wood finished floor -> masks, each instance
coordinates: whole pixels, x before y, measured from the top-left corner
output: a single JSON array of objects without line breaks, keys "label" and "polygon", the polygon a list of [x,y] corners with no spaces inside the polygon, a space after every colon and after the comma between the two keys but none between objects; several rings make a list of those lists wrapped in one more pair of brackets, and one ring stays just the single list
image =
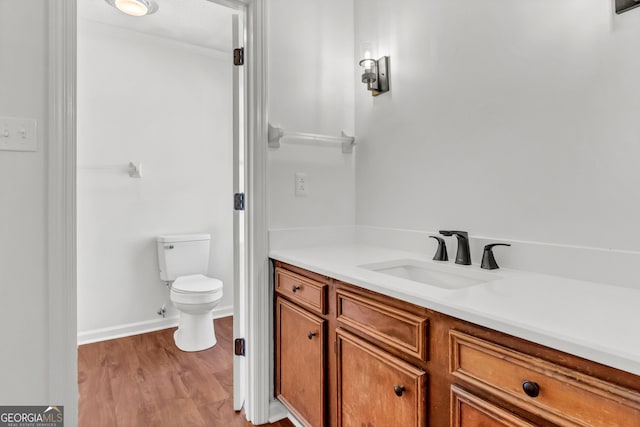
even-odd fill
[{"label": "wood finished floor", "polygon": [[[218,426],[222,427],[251,426],[244,416],[233,411],[232,374],[232,317],[214,320],[218,342],[214,348],[194,353],[182,352],[175,347],[172,329],[80,346],[78,350],[79,385],[79,427],[179,427]],[[293,427],[287,419],[269,426],[278,427]]]}]

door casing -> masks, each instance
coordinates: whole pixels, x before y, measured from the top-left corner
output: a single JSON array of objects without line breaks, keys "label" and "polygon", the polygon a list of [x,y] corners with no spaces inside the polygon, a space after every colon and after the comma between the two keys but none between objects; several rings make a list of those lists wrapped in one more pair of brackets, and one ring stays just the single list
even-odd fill
[{"label": "door casing", "polygon": [[[50,403],[64,406],[67,425],[78,425],[76,239],[76,57],[77,23],[76,0],[47,0],[49,30],[48,45],[49,78],[48,133],[47,160],[48,164],[47,235],[49,322],[48,328],[49,346],[48,386]],[[270,297],[267,232],[268,228],[267,209],[267,69],[265,0],[208,0],[222,5],[246,11],[246,31],[245,60],[248,147],[245,157],[248,178],[246,183],[247,259],[247,366],[248,370],[245,409],[246,418],[255,424],[269,423],[270,413],[280,408],[271,404],[270,353]]]}]

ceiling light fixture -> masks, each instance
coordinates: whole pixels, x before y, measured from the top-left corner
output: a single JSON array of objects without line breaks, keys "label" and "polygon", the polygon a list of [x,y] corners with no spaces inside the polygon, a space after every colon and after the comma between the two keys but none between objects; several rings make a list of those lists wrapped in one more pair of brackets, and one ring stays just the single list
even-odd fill
[{"label": "ceiling light fixture", "polygon": [[105,0],[108,4],[126,14],[137,17],[148,15],[154,13],[158,10],[158,5],[152,0]]}]

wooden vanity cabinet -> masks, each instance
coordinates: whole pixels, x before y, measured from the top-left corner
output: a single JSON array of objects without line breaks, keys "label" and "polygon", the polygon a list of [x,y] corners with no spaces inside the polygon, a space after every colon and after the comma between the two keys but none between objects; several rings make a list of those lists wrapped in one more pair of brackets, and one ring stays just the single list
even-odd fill
[{"label": "wooden vanity cabinet", "polygon": [[310,426],[320,426],[325,425],[325,396],[324,385],[326,352],[324,347],[325,337],[325,321],[318,317],[281,298],[277,298],[276,313],[278,323],[277,348],[278,382],[276,386],[278,397],[301,421]]},{"label": "wooden vanity cabinet", "polygon": [[276,291],[278,295],[275,306],[275,337],[276,347],[275,356],[276,366],[275,389],[277,398],[306,426],[327,426],[326,416],[327,412],[326,397],[326,373],[327,361],[326,341],[327,322],[323,317],[326,306],[326,283],[316,281],[289,271],[278,270],[276,274]]},{"label": "wooden vanity cabinet", "polygon": [[451,389],[451,427],[476,427],[480,426],[487,427],[536,427],[536,424],[531,423],[496,405],[452,384]]},{"label": "wooden vanity cabinet", "polygon": [[275,386],[276,396],[304,425],[316,427],[333,426],[408,426],[423,427],[427,425],[427,374],[425,370],[428,353],[428,321],[425,309],[377,294],[276,261],[275,276],[276,301],[275,305],[276,349]]},{"label": "wooden vanity cabinet", "polygon": [[338,283],[335,290],[336,300],[336,315],[337,325],[375,344],[400,357],[405,357],[419,365],[423,365],[428,359],[429,323],[427,310],[422,308],[371,292],[367,292],[344,283]]},{"label": "wooden vanity cabinet", "polygon": [[348,284],[335,282],[337,360],[337,425],[341,427],[356,426],[396,426],[419,427],[427,425],[427,374],[425,370],[428,353],[428,318],[426,309],[360,289]]},{"label": "wooden vanity cabinet", "polygon": [[[543,358],[536,355],[536,346],[530,343],[521,344],[517,350],[495,342],[491,338],[500,338],[501,334],[494,332],[493,337],[483,338],[452,328],[449,333],[450,355],[450,366],[452,377],[452,426],[465,426],[464,418],[459,402],[480,402],[479,394],[494,402],[502,402],[503,407],[513,408],[527,417],[539,419],[537,425],[601,427],[618,427],[629,426],[640,427],[640,382],[636,383],[636,390],[630,389],[605,379],[586,373],[590,370],[605,377],[608,369],[583,360],[572,360],[571,367],[559,364],[566,357],[557,351],[554,358]],[[476,390],[476,395],[468,391],[464,392],[464,388]]]},{"label": "wooden vanity cabinet", "polygon": [[392,426],[421,427],[426,425],[426,372],[343,330],[337,329],[338,387],[338,425],[343,427],[356,426]]},{"label": "wooden vanity cabinet", "polygon": [[[640,427],[640,377],[402,301],[277,262],[276,277],[276,395],[304,425],[316,427],[386,426],[477,427]],[[308,332],[318,332],[309,340]]]}]

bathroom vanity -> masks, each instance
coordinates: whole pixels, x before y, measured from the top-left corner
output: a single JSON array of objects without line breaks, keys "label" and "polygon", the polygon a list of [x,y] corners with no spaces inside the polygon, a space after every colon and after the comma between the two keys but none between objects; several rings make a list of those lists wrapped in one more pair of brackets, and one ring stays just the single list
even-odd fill
[{"label": "bathroom vanity", "polygon": [[[275,286],[275,395],[302,424],[310,426],[553,426],[640,426],[640,379],[631,360],[629,368],[613,354],[589,352],[587,344],[561,341],[551,333],[540,332],[546,320],[511,326],[505,316],[492,318],[481,311],[462,308],[473,295],[468,289],[446,290],[414,288],[409,281],[388,277],[388,288],[376,283],[382,276],[369,272],[356,260],[331,248],[306,251],[297,261],[286,252],[273,253]],[[516,312],[522,311],[521,321],[538,316],[554,322],[553,302],[547,312],[529,313],[538,309],[534,300],[531,306],[510,307]],[[574,353],[594,354],[590,361]],[[431,292],[423,301],[420,292]],[[639,340],[636,334],[628,336],[629,340]],[[491,291],[503,292],[497,284]],[[329,262],[333,256],[342,261]]]}]

